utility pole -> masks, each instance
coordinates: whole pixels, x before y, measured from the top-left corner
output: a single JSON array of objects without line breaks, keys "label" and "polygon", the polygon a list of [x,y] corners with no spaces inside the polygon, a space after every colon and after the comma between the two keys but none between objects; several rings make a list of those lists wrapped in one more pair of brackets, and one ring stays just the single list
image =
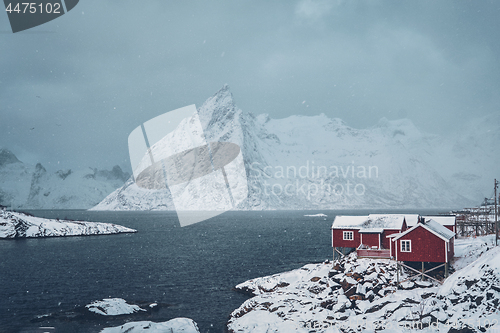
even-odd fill
[{"label": "utility pole", "polygon": [[498,218],[497,199],[497,190],[499,183],[495,178],[494,183],[494,196],[495,202],[494,200],[495,206],[495,241],[496,247],[498,244]]}]

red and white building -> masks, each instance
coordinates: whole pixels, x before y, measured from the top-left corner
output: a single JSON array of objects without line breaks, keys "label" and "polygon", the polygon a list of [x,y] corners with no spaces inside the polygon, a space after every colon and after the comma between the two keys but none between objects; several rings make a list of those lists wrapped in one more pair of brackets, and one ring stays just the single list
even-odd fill
[{"label": "red and white building", "polygon": [[372,214],[363,216],[336,216],[331,228],[332,232],[332,248],[355,248],[359,257],[392,258],[398,261],[448,263],[454,255],[454,242],[456,226],[456,220],[455,216],[440,215],[436,216],[420,216],[416,214]]},{"label": "red and white building", "polygon": [[364,216],[336,216],[331,228],[332,232],[332,247],[337,248],[356,248],[358,256],[386,258],[390,258],[390,244],[389,235],[396,234],[403,232],[407,229],[409,223],[416,224],[419,218],[418,214],[371,214]]},{"label": "red and white building", "polygon": [[439,223],[433,219],[422,219],[419,223],[401,233],[390,235],[390,249],[391,257],[397,261],[447,263],[454,257],[454,243],[455,233],[448,228]]}]

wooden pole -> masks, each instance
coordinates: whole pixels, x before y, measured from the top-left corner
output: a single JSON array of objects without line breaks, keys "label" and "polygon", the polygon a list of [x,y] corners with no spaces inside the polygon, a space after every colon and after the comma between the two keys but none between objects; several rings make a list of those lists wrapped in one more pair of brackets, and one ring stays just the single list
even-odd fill
[{"label": "wooden pole", "polygon": [[496,247],[498,244],[498,231],[497,208],[497,194],[498,182],[495,178],[494,183],[494,196],[495,202],[494,200],[495,206],[495,241]]},{"label": "wooden pole", "polygon": [[445,263],[445,278],[449,277],[448,276],[448,263],[449,262]]},{"label": "wooden pole", "polygon": [[422,262],[422,273],[421,280],[424,281],[424,262]]}]

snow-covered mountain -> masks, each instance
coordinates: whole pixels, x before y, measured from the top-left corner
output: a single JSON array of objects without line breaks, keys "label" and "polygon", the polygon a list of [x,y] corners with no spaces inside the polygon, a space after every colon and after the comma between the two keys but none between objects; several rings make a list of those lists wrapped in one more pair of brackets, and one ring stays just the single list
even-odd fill
[{"label": "snow-covered mountain", "polygon": [[83,209],[92,207],[98,203],[116,188],[122,186],[129,177],[128,173],[123,172],[119,166],[115,166],[111,171],[92,169],[74,171],[70,169],[66,170],[60,170],[54,173],[50,173],[40,164],[34,166],[23,163],[11,152],[6,149],[0,149],[0,206],[6,206],[14,208],[47,209]]},{"label": "snow-covered mountain", "polygon": [[[357,208],[430,208],[461,207],[475,203],[488,194],[500,157],[498,146],[500,135],[500,116],[493,116],[480,120],[474,125],[454,136],[441,136],[422,132],[408,119],[392,121],[383,118],[375,127],[367,129],[356,129],[348,126],[340,119],[332,119],[323,114],[316,116],[293,116],[283,119],[272,119],[266,114],[257,116],[236,107],[227,84],[199,108],[198,113],[207,141],[231,142],[240,145],[243,154],[248,180],[249,199],[239,205],[238,209],[334,209]],[[125,185],[114,192],[93,209],[98,210],[152,210],[175,209],[168,191],[141,189],[130,179]],[[177,141],[175,132],[167,142],[160,141],[151,148],[165,147]],[[193,205],[192,210],[210,210],[214,205]]]}]

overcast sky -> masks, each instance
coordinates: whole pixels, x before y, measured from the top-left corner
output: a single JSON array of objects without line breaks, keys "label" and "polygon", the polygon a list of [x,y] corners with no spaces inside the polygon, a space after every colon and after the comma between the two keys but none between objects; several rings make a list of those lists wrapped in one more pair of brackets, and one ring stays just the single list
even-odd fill
[{"label": "overcast sky", "polygon": [[382,116],[390,119],[409,118],[423,131],[434,133],[447,132],[475,118],[500,111],[500,1],[369,1],[286,0],[176,1],[159,0],[136,1],[83,0],[66,15],[41,26],[15,34],[11,32],[6,13],[0,13],[0,147],[10,148],[23,162],[33,163],[40,162],[49,169],[98,167],[109,168],[116,164],[129,169],[127,139],[130,132],[141,123],[165,112],[194,103],[199,106],[226,83],[230,86],[238,107],[256,114],[267,113],[273,118],[283,118],[294,114],[313,115],[321,113],[342,119],[354,128],[373,127]]}]

